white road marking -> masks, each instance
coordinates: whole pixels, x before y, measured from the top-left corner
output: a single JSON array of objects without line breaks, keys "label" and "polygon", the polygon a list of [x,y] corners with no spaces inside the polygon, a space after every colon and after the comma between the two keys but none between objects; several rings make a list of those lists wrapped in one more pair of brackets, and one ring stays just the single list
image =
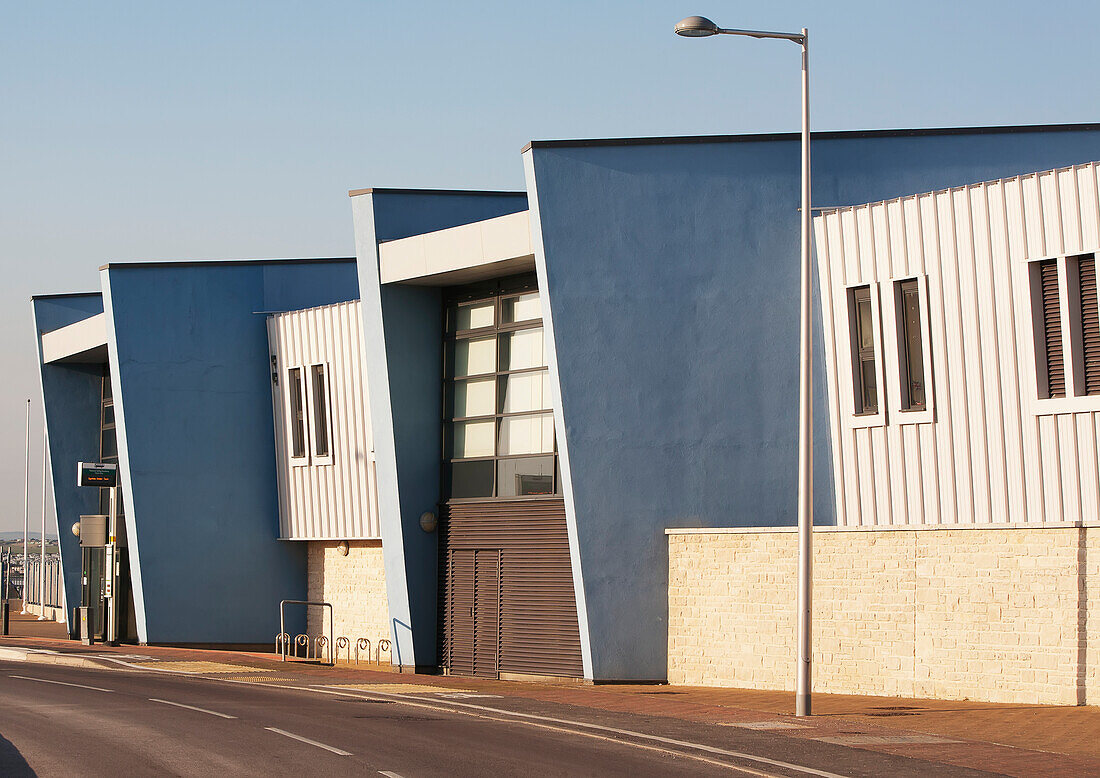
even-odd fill
[{"label": "white road marking", "polygon": [[[839,774],[717,747],[633,731],[583,722],[536,715],[448,700],[438,700],[441,704],[491,713],[495,715],[590,729],[697,750],[728,757],[742,759],[824,778],[847,778]],[[407,696],[378,692],[361,695],[354,695],[344,691],[327,693],[366,698],[374,696],[398,700],[404,704],[415,707],[434,707],[426,702],[411,702]],[[320,691],[337,687],[317,685],[315,690]]]},{"label": "white road marking", "polygon": [[339,755],[346,756],[352,755],[351,753],[342,750],[277,728],[271,727],[266,727],[265,729],[295,740],[318,747]]},{"label": "white road marking", "polygon": [[404,778],[403,776],[395,772],[389,771],[379,771],[379,775],[387,776],[387,778]]},{"label": "white road marking", "polygon": [[9,677],[32,681],[55,684],[104,692],[112,693],[114,690],[80,684],[64,682],[60,681],[16,675],[10,675]]},{"label": "white road marking", "polygon": [[235,716],[214,711],[198,707],[161,699],[153,698],[149,698],[151,701],[187,709],[227,719],[237,719]]}]

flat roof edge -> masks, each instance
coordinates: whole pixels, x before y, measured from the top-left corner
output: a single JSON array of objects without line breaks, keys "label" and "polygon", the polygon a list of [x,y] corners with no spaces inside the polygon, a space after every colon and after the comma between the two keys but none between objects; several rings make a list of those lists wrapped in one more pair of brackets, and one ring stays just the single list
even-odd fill
[{"label": "flat roof edge", "polygon": [[320,257],[318,258],[285,258],[263,259],[224,259],[202,260],[183,260],[179,261],[163,260],[124,262],[110,262],[99,267],[99,270],[150,267],[226,266],[247,266],[269,264],[296,264],[356,262],[356,257]]},{"label": "flat roof edge", "polygon": [[[887,137],[915,137],[984,134],[1032,133],[1075,131],[1100,131],[1100,123],[1068,123],[1058,124],[974,126],[927,128],[862,130],[811,131],[811,139],[821,140]],[[750,133],[723,135],[633,137],[598,139],[552,140],[534,140],[527,143],[520,152],[525,153],[534,148],[551,148],[648,145],[679,145],[715,143],[790,141],[800,139],[800,133],[794,132],[777,133]]]},{"label": "flat roof edge", "polygon": [[97,296],[102,297],[102,292],[98,291],[88,291],[86,292],[60,293],[40,294],[34,294],[30,296],[31,301],[39,300]]},{"label": "flat roof edge", "polygon": [[361,189],[348,190],[349,198],[366,194],[408,194],[431,195],[470,195],[493,196],[527,196],[528,192],[521,190],[517,191],[507,190],[483,190],[449,189],[401,188],[372,187]]}]

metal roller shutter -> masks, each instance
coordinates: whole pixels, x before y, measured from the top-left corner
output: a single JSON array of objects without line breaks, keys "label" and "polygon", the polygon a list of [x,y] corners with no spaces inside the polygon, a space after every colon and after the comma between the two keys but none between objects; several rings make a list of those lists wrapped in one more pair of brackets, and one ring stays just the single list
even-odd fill
[{"label": "metal roller shutter", "polygon": [[1059,298],[1057,260],[1040,261],[1039,266],[1046,357],[1048,397],[1065,397],[1066,394]]},{"label": "metal roller shutter", "polygon": [[[577,615],[563,500],[498,500],[475,503],[455,503],[444,507],[440,529],[440,663],[455,674],[484,675],[508,672],[575,677],[583,675]],[[488,652],[490,626],[495,618],[498,629],[495,667]],[[474,626],[467,626],[466,615],[474,604]],[[472,577],[477,579],[470,594],[465,581]],[[490,603],[496,598],[496,613]]]}]

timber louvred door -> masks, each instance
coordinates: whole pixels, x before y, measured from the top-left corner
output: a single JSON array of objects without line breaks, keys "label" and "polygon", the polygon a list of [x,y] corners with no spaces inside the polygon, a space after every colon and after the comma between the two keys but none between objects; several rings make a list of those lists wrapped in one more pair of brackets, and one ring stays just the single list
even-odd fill
[{"label": "timber louvred door", "polygon": [[498,549],[456,550],[449,555],[448,576],[451,583],[447,596],[447,609],[450,614],[450,643],[449,664],[452,674],[496,678],[498,674],[500,631],[500,553]]},{"label": "timber louvred door", "polygon": [[[563,500],[518,500],[451,504],[442,511],[441,531],[440,662],[455,675],[496,675],[500,672],[577,677],[583,675],[577,615]],[[499,641],[491,654],[493,629]],[[484,551],[490,544],[498,550]],[[495,594],[497,607],[491,607]],[[490,658],[496,660],[490,671]]]}]

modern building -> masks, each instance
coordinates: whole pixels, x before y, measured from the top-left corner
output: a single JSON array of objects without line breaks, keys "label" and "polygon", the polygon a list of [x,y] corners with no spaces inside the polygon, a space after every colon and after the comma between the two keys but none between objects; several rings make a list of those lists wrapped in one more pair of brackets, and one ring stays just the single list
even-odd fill
[{"label": "modern building", "polygon": [[[1094,162],[822,212],[815,219],[836,524],[815,538],[815,686],[823,691],[1029,703],[1096,704],[1100,697],[1100,633],[1092,591],[1100,575],[1100,335],[1096,260],[1100,247],[1100,165]],[[671,533],[670,680],[785,689],[793,676],[794,615],[787,578],[793,575],[794,536],[781,530],[732,530]]]},{"label": "modern building", "polygon": [[40,360],[51,478],[63,560],[68,614],[77,603],[100,604],[104,549],[82,549],[69,528],[80,516],[106,513],[105,495],[97,488],[77,486],[78,461],[118,463],[124,532],[119,535],[120,585],[116,593],[121,637],[148,643],[269,645],[278,631],[279,600],[306,598],[306,545],[280,542],[276,459],[267,314],[356,299],[358,290],[354,260],[343,259],[269,261],[111,263],[101,268],[101,292],[79,295],[38,296],[32,302]]},{"label": "modern building", "polygon": [[[352,191],[385,574],[397,661],[402,667],[479,675],[561,675],[600,681],[666,679],[686,603],[670,599],[667,531],[782,526],[795,521],[799,195],[798,135],[751,136],[536,142],[523,149],[527,193],[372,190]],[[1080,162],[1100,156],[1100,126],[1084,126],[820,133],[814,137],[814,197],[820,205],[841,206]],[[848,489],[848,481],[834,479],[831,456],[839,430],[825,411],[827,363],[818,340],[815,510],[819,524],[837,524],[836,489]],[[754,641],[705,619],[697,629],[754,654]],[[722,588],[729,578],[714,570],[705,583]],[[793,575],[774,585],[793,593]]]},{"label": "modern building", "polygon": [[[103,419],[102,370],[71,365],[77,355],[106,354],[124,489],[137,638],[149,642],[256,643],[274,640],[279,599],[332,601],[340,636],[392,639],[392,661],[403,669],[495,677],[554,676],[601,681],[734,682],[719,672],[730,646],[774,673],[787,654],[758,633],[794,614],[794,546],[763,557],[759,581],[738,582],[749,561],[723,546],[750,538],[785,538],[796,517],[799,137],[782,135],[533,142],[523,150],[526,192],[369,189],[352,191],[357,260],[109,266],[104,270],[102,325],[94,325],[98,298],[36,299],[59,524],[95,509],[93,497],[68,484],[73,461],[102,456],[92,418]],[[814,199],[827,210],[1100,159],[1100,125],[820,133],[814,136]],[[886,478],[885,464],[853,453],[858,486],[835,463],[859,435],[878,435],[839,411],[836,326],[816,340],[815,509],[818,525],[850,524],[850,494]],[[930,290],[906,270],[873,296],[854,275],[851,304],[881,321],[897,279],[898,310],[930,310]],[[933,348],[904,363],[910,419],[942,410],[939,358]],[[777,592],[775,608],[757,613],[754,633],[716,604],[699,613],[706,591],[732,597],[746,587]],[[874,375],[892,368],[881,339],[855,352]],[[829,321],[837,312],[830,266],[814,310]],[[895,425],[887,408],[884,438],[927,435],[919,422]],[[52,352],[47,343],[95,326],[106,333]],[[882,373],[873,389],[885,402],[903,402]],[[678,543],[695,543],[702,557],[690,563]],[[204,539],[201,554],[186,546],[192,528]],[[884,498],[858,498],[866,510]],[[211,553],[210,537],[227,538]]]}]

